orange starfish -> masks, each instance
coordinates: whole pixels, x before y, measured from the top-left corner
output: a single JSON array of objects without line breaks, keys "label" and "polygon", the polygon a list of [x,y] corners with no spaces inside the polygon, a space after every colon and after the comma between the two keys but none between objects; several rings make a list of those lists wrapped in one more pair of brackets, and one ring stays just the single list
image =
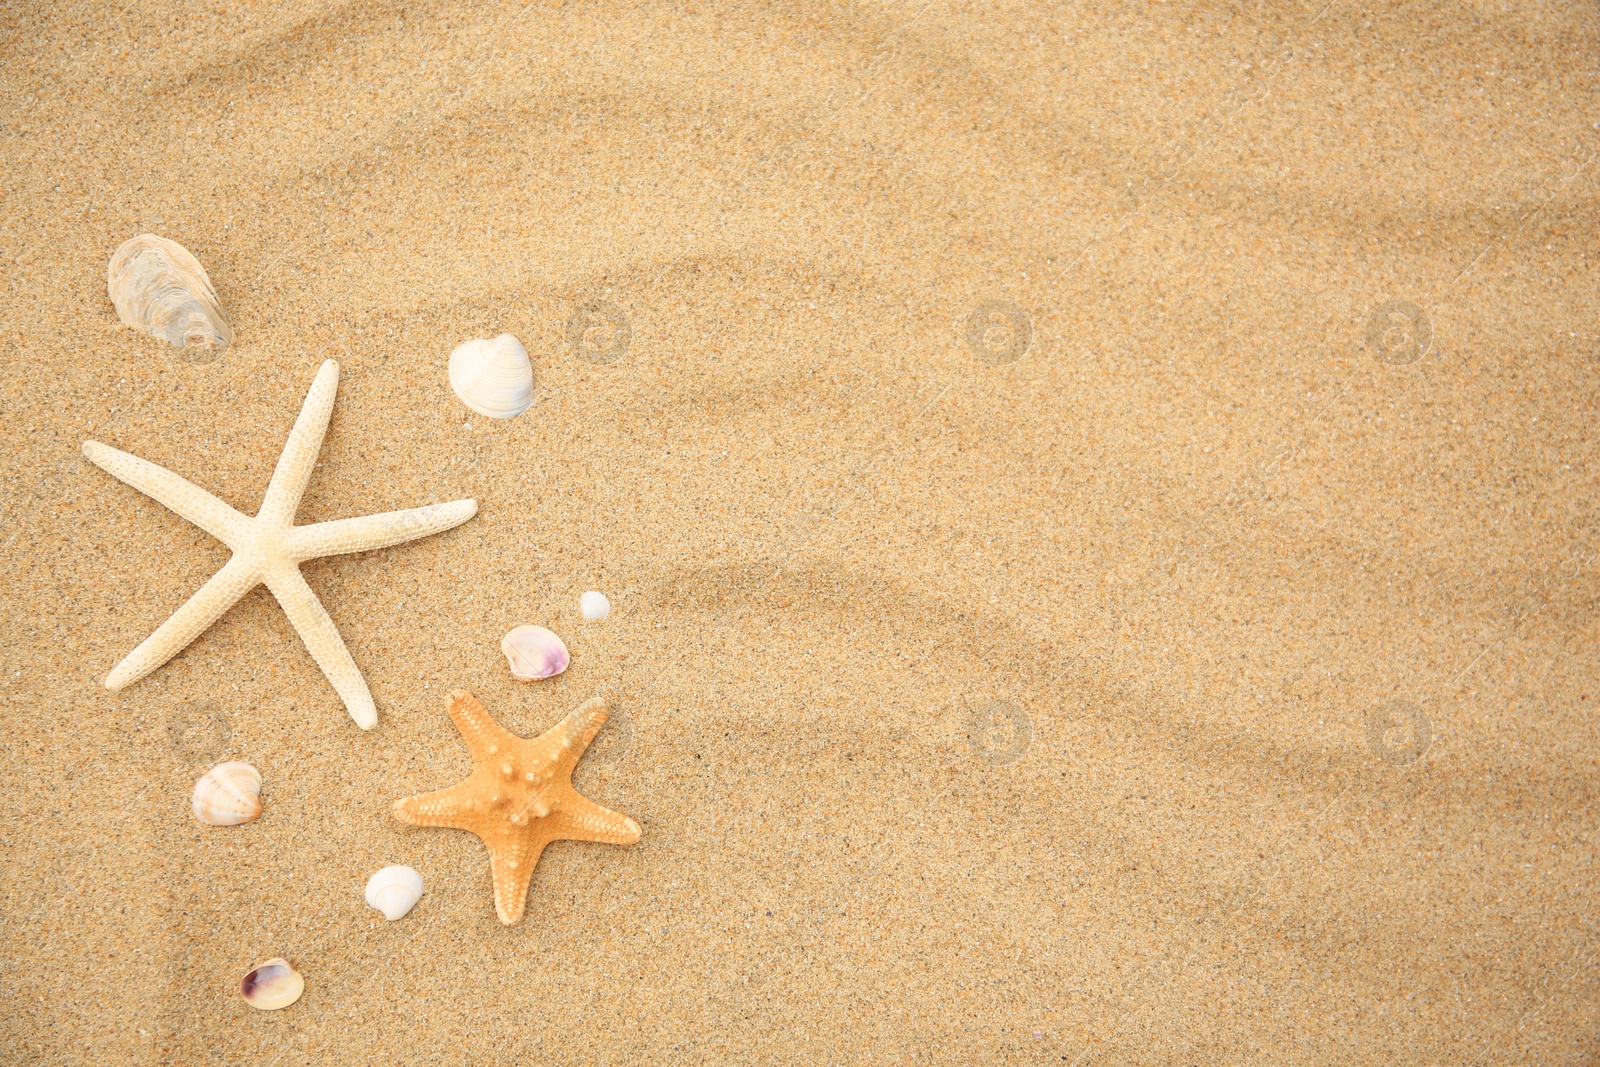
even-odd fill
[{"label": "orange starfish", "polygon": [[604,699],[592,697],[535,740],[522,738],[502,728],[478,701],[465,691],[457,690],[449,694],[449,712],[467,745],[475,767],[470,776],[453,787],[396,801],[395,816],[413,826],[458,828],[477,834],[489,849],[496,910],[501,923],[514,926],[522,917],[532,873],[546,845],[555,839],[631,844],[640,840],[640,828],[631,818],[605,808],[578,794],[569,779],[578,761],[608,716]]}]

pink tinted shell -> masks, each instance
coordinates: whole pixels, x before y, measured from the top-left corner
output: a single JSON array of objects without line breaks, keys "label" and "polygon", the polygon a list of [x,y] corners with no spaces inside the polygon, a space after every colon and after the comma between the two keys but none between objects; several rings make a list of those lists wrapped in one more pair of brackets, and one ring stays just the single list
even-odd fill
[{"label": "pink tinted shell", "polygon": [[543,627],[523,624],[508,632],[502,640],[501,647],[508,660],[510,671],[520,681],[531,681],[554,676],[566,670],[570,661],[568,650],[558,635]]}]

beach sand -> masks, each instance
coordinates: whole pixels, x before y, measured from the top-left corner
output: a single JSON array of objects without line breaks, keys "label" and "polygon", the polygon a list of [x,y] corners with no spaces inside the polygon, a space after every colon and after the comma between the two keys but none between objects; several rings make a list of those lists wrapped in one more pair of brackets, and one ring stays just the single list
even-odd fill
[{"label": "beach sand", "polygon": [[[1597,222],[1595,7],[1143,4],[507,5],[420,3],[11,6],[0,18],[4,446],[0,1059],[9,1064],[907,1063],[1216,1064],[1584,1063],[1600,1054],[1596,944]],[[324,358],[340,362],[338,401],[302,523],[475,496],[479,515],[442,536],[304,567],[376,696],[379,726],[357,730],[270,595],[258,589],[158,673],[114,694],[104,676],[227,559],[223,545],[83,459],[90,438],[161,464],[253,514],[313,375]],[[399,824],[394,799],[455,783],[471,766],[444,700],[458,686],[527,736],[598,693],[616,712],[575,776],[581,791],[641,823],[637,846],[557,843],[544,854],[520,926],[496,921],[484,846],[469,834]],[[210,363],[119,326],[104,285],[111,252],[140,231],[176,239],[206,265],[238,340]],[[459,342],[510,331],[538,368],[534,407],[507,423],[474,416],[450,391],[445,361]],[[188,812],[194,778],[227,758],[262,770],[265,815],[240,828],[203,827]],[[566,674],[529,686],[510,679],[497,641],[518,623],[549,625],[573,651]],[[361,900],[367,875],[391,862],[419,869],[428,891],[411,915],[389,924]],[[278,955],[306,976],[299,1004],[258,1013],[238,996],[243,973]],[[584,589],[612,597],[609,620],[580,618]]]}]

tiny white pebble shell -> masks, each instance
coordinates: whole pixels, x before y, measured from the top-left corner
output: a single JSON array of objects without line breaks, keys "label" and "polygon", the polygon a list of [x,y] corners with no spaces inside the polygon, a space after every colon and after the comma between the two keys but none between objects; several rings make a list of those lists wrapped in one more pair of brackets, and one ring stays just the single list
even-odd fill
[{"label": "tiny white pebble shell", "polygon": [[305,980],[284,958],[274,958],[261,964],[247,974],[241,982],[241,992],[245,1000],[253,1007],[263,1010],[276,1010],[289,1006],[299,999],[304,990]]},{"label": "tiny white pebble shell", "polygon": [[108,294],[122,322],[179,347],[224,349],[233,343],[233,329],[220,306],[217,295],[203,267],[185,248],[173,241],[150,234],[140,234],[119,246],[108,265],[107,282]]},{"label": "tiny white pebble shell", "polygon": [[461,401],[477,413],[496,419],[510,419],[526,411],[533,401],[534,372],[526,350],[514,335],[506,333],[492,339],[474,339],[461,344],[452,352],[449,362],[449,381]]},{"label": "tiny white pebble shell", "polygon": [[580,598],[580,610],[585,620],[592,621],[599,621],[605,619],[609,614],[611,607],[609,600],[603,593],[591,590],[583,593]]},{"label": "tiny white pebble shell", "polygon": [[532,681],[557,675],[567,669],[571,658],[561,638],[545,627],[525,625],[510,630],[502,639],[501,647],[509,662],[509,667],[514,677],[521,681]]},{"label": "tiny white pebble shell", "polygon": [[217,765],[196,781],[192,802],[193,813],[198,820],[209,825],[225,826],[236,825],[254,820],[261,814],[262,808],[259,797],[262,780],[260,773],[252,766],[243,762],[234,761]]},{"label": "tiny white pebble shell", "polygon": [[379,870],[370,877],[365,888],[365,899],[367,904],[383,913],[390,922],[403,917],[413,908],[423,893],[423,882],[419,873],[410,867],[402,865],[392,865]]}]

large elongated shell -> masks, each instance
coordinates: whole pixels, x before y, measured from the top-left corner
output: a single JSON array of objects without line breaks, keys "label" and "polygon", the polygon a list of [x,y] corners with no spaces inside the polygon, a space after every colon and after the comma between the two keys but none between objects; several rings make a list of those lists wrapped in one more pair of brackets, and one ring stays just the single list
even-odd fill
[{"label": "large elongated shell", "polygon": [[277,1010],[293,1004],[302,995],[305,983],[303,978],[284,958],[274,958],[263,963],[248,973],[241,982],[241,992],[245,1000],[253,1007],[263,1010]]},{"label": "large elongated shell", "polygon": [[195,817],[203,823],[221,826],[236,825],[253,820],[261,814],[262,808],[259,797],[262,780],[261,773],[245,762],[234,761],[217,765],[196,781],[192,804]]},{"label": "large elongated shell", "polygon": [[518,681],[531,681],[553,676],[563,672],[569,665],[570,657],[567,649],[559,636],[544,627],[525,625],[510,630],[502,639],[501,647],[508,660],[510,671]]},{"label": "large elongated shell", "polygon": [[218,297],[202,265],[178,243],[150,234],[141,234],[120,245],[109,263],[107,280],[108,292],[122,322],[177,346],[221,350],[233,343],[233,330],[218,301]]},{"label": "large elongated shell", "polygon": [[452,352],[449,362],[449,380],[456,394],[468,407],[482,415],[499,419],[513,418],[529,408],[533,400],[534,372],[526,350],[514,335],[504,333],[493,339],[475,339],[463,343]]},{"label": "large elongated shell", "polygon": [[423,882],[419,873],[410,867],[401,865],[390,865],[372,875],[365,887],[365,899],[368,905],[382,912],[389,921],[395,921],[405,916],[418,901],[423,893]]}]

